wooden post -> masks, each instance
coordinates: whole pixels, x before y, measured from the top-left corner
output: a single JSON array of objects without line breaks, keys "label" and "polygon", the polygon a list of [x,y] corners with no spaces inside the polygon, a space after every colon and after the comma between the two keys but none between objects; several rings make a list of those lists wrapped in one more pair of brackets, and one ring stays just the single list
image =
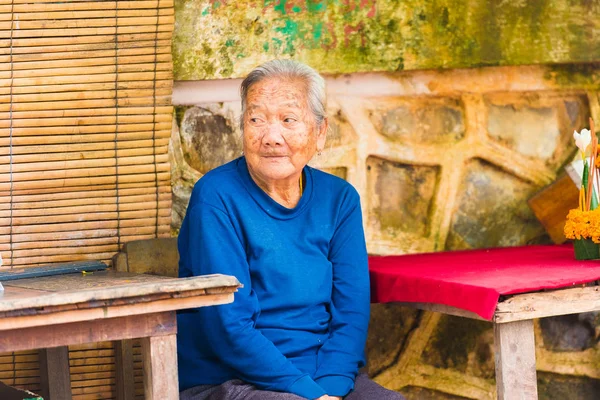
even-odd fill
[{"label": "wooden post", "polygon": [[537,387],[534,331],[533,320],[524,320],[506,323],[494,323],[495,343],[495,358],[497,397],[500,400],[538,400]]},{"label": "wooden post", "polygon": [[72,398],[70,379],[68,346],[60,346],[62,347],[49,348],[40,350],[40,377],[42,390],[44,399],[53,400],[71,400]]},{"label": "wooden post", "polygon": [[142,338],[142,355],[144,379],[145,400],[179,400],[179,394],[177,364],[176,334],[150,337]]},{"label": "wooden post", "polygon": [[116,341],[114,342],[115,360],[116,400],[125,400],[134,399],[135,395],[134,381],[133,340],[129,339],[128,340]]}]

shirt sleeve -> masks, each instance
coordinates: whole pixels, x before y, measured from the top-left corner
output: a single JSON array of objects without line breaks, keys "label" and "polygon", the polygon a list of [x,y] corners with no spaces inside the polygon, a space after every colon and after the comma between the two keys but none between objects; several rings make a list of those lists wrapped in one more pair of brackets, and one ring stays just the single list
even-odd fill
[{"label": "shirt sleeve", "polygon": [[370,309],[368,262],[359,197],[353,190],[346,200],[348,204],[340,214],[340,219],[330,245],[329,257],[333,267],[333,283],[330,310],[331,316],[329,337],[318,352],[315,380],[330,396],[346,396],[353,388],[358,369],[364,366],[364,350],[367,334]]},{"label": "shirt sleeve", "polygon": [[233,303],[224,305],[197,308],[195,315],[198,319],[199,340],[206,340],[215,356],[226,365],[236,371],[240,379],[255,385],[261,389],[292,393],[310,399],[315,399],[325,394],[324,390],[307,374],[301,372],[254,326],[260,311],[258,300],[253,290],[245,250],[233,226],[228,214],[216,207],[203,203],[197,203],[188,214],[180,235],[187,235],[188,246],[185,262],[193,275],[210,274],[217,273],[235,276],[244,286],[235,293]]}]

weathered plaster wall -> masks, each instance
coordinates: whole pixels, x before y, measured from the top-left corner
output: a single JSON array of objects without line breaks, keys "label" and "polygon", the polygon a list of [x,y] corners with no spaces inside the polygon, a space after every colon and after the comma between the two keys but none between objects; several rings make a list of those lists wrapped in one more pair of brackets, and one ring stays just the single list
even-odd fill
[{"label": "weathered plaster wall", "polygon": [[193,80],[241,77],[260,62],[279,57],[291,57],[308,63],[323,73],[344,73],[366,71],[391,71],[438,68],[459,68],[490,65],[513,65],[600,61],[600,2],[593,0],[442,0],[436,1],[406,0],[175,0],[176,22],[173,43],[174,74],[176,80]]},{"label": "weathered plaster wall", "polygon": [[[326,149],[312,164],[345,178],[361,192],[369,252],[378,254],[403,253],[514,245],[549,242],[545,232],[525,203],[528,197],[553,180],[574,154],[572,131],[586,126],[589,115],[600,121],[600,66],[568,66],[493,67],[465,70],[408,72],[380,74],[355,74],[329,78],[329,113],[332,125]],[[409,399],[494,399],[493,334],[491,324],[401,308],[394,305],[373,305],[368,347],[370,373],[378,382],[406,394]],[[193,183],[207,171],[240,155],[239,101],[225,98],[213,89],[208,100],[197,104],[187,96],[189,105],[178,107],[171,144],[175,232],[179,226]],[[600,320],[595,313],[536,321],[536,335],[540,399],[597,400],[600,390]],[[240,81],[220,81],[225,94]]]}]

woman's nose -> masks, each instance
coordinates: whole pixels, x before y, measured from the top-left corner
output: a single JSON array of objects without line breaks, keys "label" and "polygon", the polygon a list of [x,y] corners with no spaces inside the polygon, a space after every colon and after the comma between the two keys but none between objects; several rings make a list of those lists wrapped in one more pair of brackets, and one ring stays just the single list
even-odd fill
[{"label": "woman's nose", "polygon": [[280,124],[274,123],[270,123],[267,127],[265,134],[263,137],[263,143],[268,146],[279,146],[283,144],[283,140],[281,128]]}]

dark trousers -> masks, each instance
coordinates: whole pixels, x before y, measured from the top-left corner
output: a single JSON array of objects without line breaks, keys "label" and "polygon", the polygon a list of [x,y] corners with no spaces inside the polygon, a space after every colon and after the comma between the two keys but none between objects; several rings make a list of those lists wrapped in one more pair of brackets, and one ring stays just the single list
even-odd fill
[{"label": "dark trousers", "polygon": [[[180,393],[180,400],[305,400],[302,397],[289,393],[278,392],[259,390],[252,385],[239,380],[231,380],[219,385],[203,385],[188,389]],[[366,374],[361,374],[356,378],[354,391],[347,395],[343,400],[406,400],[400,393],[386,389],[369,379]]]}]

